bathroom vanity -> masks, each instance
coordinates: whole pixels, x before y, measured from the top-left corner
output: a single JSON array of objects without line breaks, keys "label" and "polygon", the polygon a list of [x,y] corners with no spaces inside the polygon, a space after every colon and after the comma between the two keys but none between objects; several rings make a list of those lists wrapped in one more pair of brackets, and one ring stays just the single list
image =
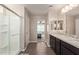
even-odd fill
[{"label": "bathroom vanity", "polygon": [[54,51],[57,55],[79,55],[79,40],[78,42],[79,39],[74,38],[63,34],[64,35],[60,34],[50,34],[50,46]]}]

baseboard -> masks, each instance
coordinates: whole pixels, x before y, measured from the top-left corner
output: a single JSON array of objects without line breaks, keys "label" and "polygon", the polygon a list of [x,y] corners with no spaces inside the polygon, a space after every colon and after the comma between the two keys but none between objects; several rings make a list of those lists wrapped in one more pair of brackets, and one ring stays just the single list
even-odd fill
[{"label": "baseboard", "polygon": [[36,43],[38,41],[30,41],[30,43]]},{"label": "baseboard", "polygon": [[48,47],[50,47],[50,44],[47,44]]}]

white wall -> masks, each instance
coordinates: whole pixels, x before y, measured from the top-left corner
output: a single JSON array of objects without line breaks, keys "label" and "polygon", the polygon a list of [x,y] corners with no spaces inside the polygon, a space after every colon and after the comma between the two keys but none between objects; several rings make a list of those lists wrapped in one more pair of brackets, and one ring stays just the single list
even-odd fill
[{"label": "white wall", "polygon": [[24,12],[24,6],[19,4],[5,4],[5,6],[17,13],[17,14],[21,16],[21,21],[22,25],[20,26],[22,26],[21,33],[21,38],[20,42],[21,46],[20,46],[22,51],[23,49],[24,51],[24,14],[25,10]]},{"label": "white wall", "polygon": [[30,15],[27,9],[25,7],[25,30],[24,28],[25,32],[25,48],[27,48],[28,43],[29,45],[30,35]]},{"label": "white wall", "polygon": [[78,38],[79,36],[79,17],[78,15],[75,19],[75,33],[77,36]]},{"label": "white wall", "polygon": [[36,30],[36,25],[37,19],[35,19],[32,15],[31,17],[31,21],[30,19],[31,23],[30,24],[31,30],[30,37],[31,35],[30,40],[31,41],[36,41],[37,38],[36,33],[37,35]]},{"label": "white wall", "polygon": [[75,35],[75,18],[76,17],[67,15],[66,18],[66,33],[69,34]]}]

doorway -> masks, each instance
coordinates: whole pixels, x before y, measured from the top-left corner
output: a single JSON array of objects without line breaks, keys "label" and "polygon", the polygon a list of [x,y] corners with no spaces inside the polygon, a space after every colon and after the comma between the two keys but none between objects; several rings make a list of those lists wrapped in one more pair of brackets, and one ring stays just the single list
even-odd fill
[{"label": "doorway", "polygon": [[44,41],[45,37],[45,20],[40,20],[38,21],[37,22],[37,40],[40,41]]}]

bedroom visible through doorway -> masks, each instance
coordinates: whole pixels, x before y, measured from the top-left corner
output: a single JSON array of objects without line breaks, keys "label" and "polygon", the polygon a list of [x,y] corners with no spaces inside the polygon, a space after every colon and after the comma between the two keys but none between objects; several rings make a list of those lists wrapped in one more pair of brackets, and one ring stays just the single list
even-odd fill
[{"label": "bedroom visible through doorway", "polygon": [[39,41],[43,41],[45,38],[45,21],[43,20],[39,21],[41,20],[37,21],[37,40]]}]

